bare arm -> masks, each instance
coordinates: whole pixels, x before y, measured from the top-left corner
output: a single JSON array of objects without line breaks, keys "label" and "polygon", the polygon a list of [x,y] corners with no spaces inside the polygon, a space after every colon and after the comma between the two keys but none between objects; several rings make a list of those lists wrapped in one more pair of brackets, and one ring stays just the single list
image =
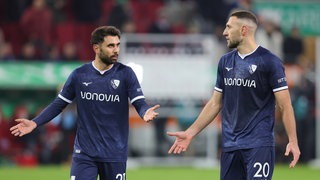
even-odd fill
[{"label": "bare arm", "polygon": [[176,138],[175,142],[174,143],[170,149],[168,153],[181,153],[182,151],[186,151],[192,139],[211,123],[219,113],[221,109],[222,105],[222,93],[215,91],[214,92],[211,98],[205,106],[198,117],[195,121],[186,131],[174,132],[168,132],[167,134],[170,136],[175,136]]},{"label": "bare arm", "polygon": [[280,111],[282,120],[287,134],[289,141],[287,145],[285,155],[288,156],[291,152],[293,156],[293,159],[291,163],[290,162],[290,167],[294,167],[298,161],[299,160],[300,152],[298,144],[297,136],[296,131],[296,126],[294,114],[293,109],[291,102],[290,95],[288,90],[281,90],[283,91],[276,92],[275,95],[277,107]]},{"label": "bare arm", "polygon": [[212,122],[219,113],[221,109],[222,105],[222,93],[215,91],[214,92],[211,98],[205,106],[194,123],[186,130],[186,133],[192,136],[193,137],[197,135],[199,133]]}]

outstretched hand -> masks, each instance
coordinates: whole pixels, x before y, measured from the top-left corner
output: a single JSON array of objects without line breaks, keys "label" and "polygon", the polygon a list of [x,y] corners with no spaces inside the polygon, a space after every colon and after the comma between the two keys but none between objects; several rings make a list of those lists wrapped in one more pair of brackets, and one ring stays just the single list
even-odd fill
[{"label": "outstretched hand", "polygon": [[299,159],[300,155],[300,150],[298,146],[297,142],[289,142],[286,147],[286,149],[285,156],[289,156],[290,153],[292,153],[293,157],[293,159],[290,164],[289,167],[291,168],[295,167],[295,166],[297,163]]},{"label": "outstretched hand", "polygon": [[34,121],[26,119],[17,119],[15,120],[18,124],[10,128],[11,133],[12,135],[21,137],[33,131],[37,126],[37,125]]},{"label": "outstretched hand", "polygon": [[160,107],[159,103],[158,105],[156,105],[148,109],[145,114],[143,118],[145,122],[149,122],[154,120],[159,114],[159,113],[155,111],[156,109],[160,108]]},{"label": "outstretched hand", "polygon": [[182,131],[178,132],[168,132],[166,133],[170,136],[175,136],[176,138],[175,142],[174,143],[171,147],[169,151],[168,152],[169,154],[173,153],[175,154],[179,154],[186,151],[188,147],[191,142],[192,138],[188,136],[186,132],[185,131]]}]

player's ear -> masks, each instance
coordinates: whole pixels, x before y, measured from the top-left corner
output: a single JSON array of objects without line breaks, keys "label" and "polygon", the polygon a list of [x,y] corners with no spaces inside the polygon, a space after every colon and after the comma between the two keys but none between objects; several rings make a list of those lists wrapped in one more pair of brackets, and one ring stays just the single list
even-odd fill
[{"label": "player's ear", "polygon": [[95,53],[98,53],[99,51],[99,45],[97,44],[93,44],[93,49]]},{"label": "player's ear", "polygon": [[249,28],[248,26],[244,25],[241,27],[241,33],[244,37],[245,36],[248,34]]}]

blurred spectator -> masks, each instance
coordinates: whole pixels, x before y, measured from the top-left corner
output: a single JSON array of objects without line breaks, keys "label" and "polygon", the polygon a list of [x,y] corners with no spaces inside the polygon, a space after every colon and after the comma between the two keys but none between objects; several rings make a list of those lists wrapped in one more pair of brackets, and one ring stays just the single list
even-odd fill
[{"label": "blurred spectator", "polygon": [[71,0],[47,0],[47,3],[51,10],[52,10],[53,18],[53,23],[55,24],[63,22],[67,20],[69,20],[68,19],[70,15],[69,11],[67,11],[67,6],[70,1]]},{"label": "blurred spectator", "polygon": [[264,15],[259,16],[260,24],[261,24],[259,28],[257,29],[256,34],[257,43],[263,47],[268,49],[282,60],[283,60],[283,54],[282,47],[283,39],[283,35],[280,29],[280,27],[277,21],[267,15],[263,14]]},{"label": "blurred spectator", "polygon": [[[203,25],[205,26],[209,24],[211,24],[213,26],[220,25],[225,26],[226,21],[229,14],[232,9],[236,8],[236,3],[232,1],[220,0],[214,0],[216,1],[210,0],[196,0],[195,2],[196,2],[198,7],[198,11],[203,19],[204,19]],[[211,32],[212,30],[213,29],[208,30]]]},{"label": "blurred spectator", "polygon": [[0,30],[0,61],[8,61],[13,60],[15,59],[12,49],[11,43],[7,42],[6,42],[3,31],[2,30],[1,28]]},{"label": "blurred spectator", "polygon": [[15,59],[15,56],[14,56],[11,44],[8,42],[6,42],[0,45],[0,61],[11,61]]},{"label": "blurred spectator", "polygon": [[160,9],[159,9],[157,13],[157,17],[155,21],[150,25],[148,32],[149,33],[161,34],[172,33],[172,28],[165,11],[166,10],[162,8]]},{"label": "blurred spectator", "polygon": [[38,52],[41,59],[45,57],[49,47],[51,43],[52,29],[53,28],[52,23],[52,13],[50,9],[46,6],[46,1],[44,0],[33,0],[33,1],[32,5],[25,10],[21,18],[20,23],[27,41],[30,41],[34,43],[36,50],[37,54]]},{"label": "blurred spectator", "polygon": [[53,45],[49,47],[48,53],[46,59],[49,61],[60,61],[61,59],[60,51],[59,50],[58,46],[54,45]]},{"label": "blurred spectator", "polygon": [[[193,99],[185,99],[181,100],[177,100],[176,102],[176,106],[174,109],[174,113],[176,116],[180,129],[184,131],[185,130],[196,120],[198,114],[200,114],[202,105],[197,100]],[[196,150],[195,148],[195,144],[191,144],[187,153],[187,154],[192,155],[194,154]]]},{"label": "blurred spectator", "polygon": [[252,0],[237,0],[237,5],[239,9],[250,10],[252,10]]},{"label": "blurred spectator", "polygon": [[[61,149],[60,144],[62,140],[62,133],[57,121],[56,120],[52,120],[43,126],[39,127],[40,135],[40,151],[38,154],[40,163],[45,164],[52,164],[50,163],[58,164],[62,162],[61,156],[60,151],[61,153]],[[40,108],[39,111],[41,111]]]},{"label": "blurred spectator", "polygon": [[307,79],[305,75],[302,75],[299,83],[291,89],[292,103],[294,110],[295,117],[297,126],[297,133],[299,145],[301,152],[300,161],[305,163],[315,158],[315,112],[314,108],[315,106],[315,85],[311,80]]},{"label": "blurred spectator", "polygon": [[175,108],[175,114],[176,114],[179,125],[183,131],[184,130],[186,129],[194,122],[201,110],[201,105],[200,105],[195,101],[197,100],[190,99],[187,99],[183,100],[178,100]]},{"label": "blurred spectator", "polygon": [[283,49],[284,57],[284,61],[285,63],[294,64],[298,62],[299,60],[300,54],[301,56],[304,50],[304,45],[302,37],[300,36],[300,32],[298,27],[294,26],[295,27],[292,27],[289,35],[284,38],[282,49]]},{"label": "blurred spectator", "polygon": [[107,22],[108,25],[111,25],[116,27],[120,29],[122,28],[125,23],[129,20],[130,15],[130,11],[128,5],[123,2],[121,2],[117,1],[113,6],[109,15]]},{"label": "blurred spectator", "polygon": [[[28,134],[28,135],[21,138],[22,139],[15,138],[16,141],[20,141],[22,142],[24,147],[20,151],[20,152],[16,154],[15,160],[18,165],[23,166],[34,166],[38,164],[37,153],[37,145],[39,134],[38,135],[39,130],[37,130],[32,133]],[[26,104],[22,104],[15,107],[13,115],[11,122],[14,123],[13,119],[24,118],[32,118],[30,114]],[[12,125],[13,124],[9,125],[12,126]]]},{"label": "blurred spectator", "polygon": [[196,3],[193,1],[170,1],[170,3],[167,3],[166,6],[165,6],[161,8],[165,9],[165,13],[168,19],[171,24],[173,33],[180,33],[178,34],[186,33],[187,29],[187,27],[195,24],[195,18],[197,18],[196,11]]},{"label": "blurred spectator", "polygon": [[78,22],[85,23],[89,23],[94,24],[98,22],[101,16],[102,12],[102,4],[103,0],[74,0],[73,2],[73,6],[75,18]]},{"label": "blurred spectator", "polygon": [[62,135],[61,140],[59,146],[60,147],[59,156],[60,157],[62,162],[67,162],[72,159],[69,157],[72,155],[73,149],[74,140],[76,128],[76,107],[74,102],[73,104],[69,105],[62,113],[55,118],[55,121],[58,121],[59,125]]},{"label": "blurred spectator", "polygon": [[173,100],[167,99],[169,100],[155,100],[151,103],[157,103],[161,104],[162,108],[158,110],[159,114],[159,116],[153,121],[155,130],[156,144],[156,156],[166,156],[167,154],[167,152],[170,147],[171,142],[169,140],[167,134],[166,136],[168,119],[172,114],[172,112]]},{"label": "blurred spectator", "polygon": [[1,159],[4,158],[10,154],[11,147],[11,143],[10,139],[11,135],[10,130],[9,132],[10,126],[9,121],[7,119],[6,120],[2,111],[2,109],[0,109],[0,166],[1,164]]},{"label": "blurred spectator", "polygon": [[135,25],[134,21],[130,20],[128,20],[124,22],[121,28],[122,33],[136,33],[136,23]]},{"label": "blurred spectator", "polygon": [[60,59],[64,61],[78,61],[80,58],[78,54],[78,52],[77,45],[73,42],[70,41],[70,42],[65,43],[62,48],[61,57]]},{"label": "blurred spectator", "polygon": [[22,60],[27,60],[31,61],[38,60],[39,58],[39,56],[37,56],[36,49],[36,47],[34,43],[32,42],[27,42],[22,46],[21,51],[17,59]]}]

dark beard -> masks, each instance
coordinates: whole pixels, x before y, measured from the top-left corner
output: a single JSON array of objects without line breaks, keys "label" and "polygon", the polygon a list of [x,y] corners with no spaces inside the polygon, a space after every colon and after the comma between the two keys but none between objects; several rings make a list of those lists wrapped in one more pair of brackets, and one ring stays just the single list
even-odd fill
[{"label": "dark beard", "polygon": [[115,63],[111,58],[105,57],[100,57],[101,61],[106,65],[108,66],[114,64]]},{"label": "dark beard", "polygon": [[230,42],[228,46],[229,48],[234,49],[232,48],[237,48],[240,43],[239,41],[232,41],[234,42]]},{"label": "dark beard", "polygon": [[113,64],[117,61],[111,59],[113,58],[111,57],[109,57],[106,55],[100,50],[100,54],[99,57],[104,64],[108,66]]}]

